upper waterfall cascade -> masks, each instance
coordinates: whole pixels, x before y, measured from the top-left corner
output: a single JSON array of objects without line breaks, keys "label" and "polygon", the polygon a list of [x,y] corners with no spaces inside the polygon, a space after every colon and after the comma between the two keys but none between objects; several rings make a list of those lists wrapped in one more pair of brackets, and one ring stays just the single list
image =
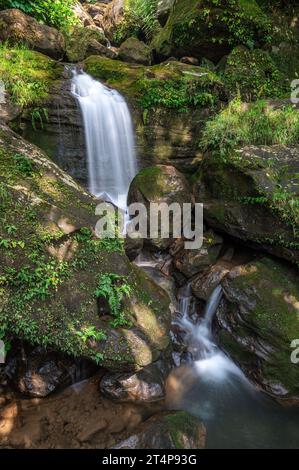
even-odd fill
[{"label": "upper waterfall cascade", "polygon": [[133,125],[129,109],[125,100],[116,90],[110,89],[83,72],[74,72],[72,83],[72,93],[78,101],[82,115],[84,127],[86,146],[88,167],[89,189],[91,193],[97,197],[111,201],[120,208],[125,209],[128,190],[130,183],[136,174],[137,169]]}]

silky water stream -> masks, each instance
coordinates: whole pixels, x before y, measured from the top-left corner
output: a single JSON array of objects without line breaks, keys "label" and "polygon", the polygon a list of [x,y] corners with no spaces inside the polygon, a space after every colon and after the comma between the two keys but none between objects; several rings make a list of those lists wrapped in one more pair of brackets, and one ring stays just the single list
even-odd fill
[{"label": "silky water stream", "polygon": [[207,448],[299,448],[299,410],[294,408],[284,408],[268,398],[260,392],[248,381],[239,367],[225,354],[218,348],[213,335],[213,320],[223,294],[220,286],[216,287],[206,305],[203,317],[194,323],[194,311],[191,290],[188,285],[184,288],[183,295],[179,300],[179,314],[177,322],[184,331],[184,338],[193,359],[188,363],[174,370],[168,380],[168,388],[167,399],[168,407],[178,409],[185,409],[202,420],[205,424],[207,431]]}]

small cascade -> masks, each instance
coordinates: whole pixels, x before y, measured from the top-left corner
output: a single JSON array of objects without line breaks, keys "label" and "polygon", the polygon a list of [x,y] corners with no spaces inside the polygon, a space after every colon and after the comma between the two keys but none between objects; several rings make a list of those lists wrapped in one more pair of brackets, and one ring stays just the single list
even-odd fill
[{"label": "small cascade", "polygon": [[203,317],[196,325],[190,319],[190,309],[192,298],[191,289],[187,284],[185,294],[180,300],[179,304],[182,317],[179,321],[181,326],[187,334],[187,341],[194,360],[194,366],[196,371],[200,374],[203,379],[209,380],[222,381],[228,379],[232,374],[245,381],[247,381],[242,371],[221,351],[213,340],[212,329],[212,323],[223,294],[221,286],[217,286],[212,293],[206,305]]},{"label": "small cascade", "polygon": [[74,72],[72,83],[72,93],[78,101],[81,110],[84,126],[88,166],[89,190],[95,196],[111,202],[122,209],[126,210],[126,202],[129,186],[137,171],[133,126],[131,116],[125,100],[116,90],[110,89],[83,72]]}]

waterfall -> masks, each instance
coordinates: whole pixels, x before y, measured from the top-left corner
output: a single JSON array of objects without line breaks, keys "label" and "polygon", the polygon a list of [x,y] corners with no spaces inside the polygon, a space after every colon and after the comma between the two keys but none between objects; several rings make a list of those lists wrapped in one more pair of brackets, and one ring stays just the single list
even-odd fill
[{"label": "waterfall", "polygon": [[247,381],[243,373],[232,360],[221,351],[213,340],[212,327],[212,322],[220,303],[223,294],[220,284],[213,291],[206,305],[203,317],[196,325],[190,319],[190,304],[191,298],[188,287],[186,297],[180,300],[182,318],[179,320],[182,327],[186,332],[189,338],[189,342],[194,360],[194,365],[196,370],[200,375],[202,379],[216,381],[226,381],[232,376],[238,376],[238,378]]},{"label": "waterfall", "polygon": [[74,72],[72,83],[72,93],[78,101],[81,110],[84,126],[88,167],[88,175],[89,191],[95,196],[112,202],[120,208],[125,209],[129,186],[137,171],[133,126],[131,116],[125,100],[118,92],[105,86],[87,74]]}]

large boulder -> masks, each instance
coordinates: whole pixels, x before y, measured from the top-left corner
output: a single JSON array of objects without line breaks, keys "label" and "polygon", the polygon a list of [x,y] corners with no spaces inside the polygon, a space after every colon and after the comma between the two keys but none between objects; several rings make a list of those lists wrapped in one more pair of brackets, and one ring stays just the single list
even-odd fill
[{"label": "large boulder", "polygon": [[[149,230],[150,224],[150,203],[162,204],[165,203],[169,206],[174,203],[178,203],[182,209],[184,203],[192,203],[193,199],[189,186],[185,177],[172,166],[158,165],[157,166],[144,169],[134,178],[129,188],[128,201],[129,204],[136,203],[143,203],[147,209],[147,225]],[[162,238],[161,234],[159,229],[158,238],[147,240],[150,244],[160,248],[167,248],[172,244],[173,240],[172,224],[170,224],[170,238]]]},{"label": "large boulder", "polygon": [[238,239],[255,248],[259,248],[295,263],[299,262],[299,237],[298,233],[299,217],[299,187],[298,183],[299,159],[299,147],[273,146],[249,146],[233,152],[225,159],[217,155],[207,155],[203,162],[201,170],[201,177],[195,188],[196,201],[204,203],[204,217],[209,225]]},{"label": "large boulder", "polygon": [[[1,216],[6,222],[0,226],[0,328],[8,335],[16,336],[34,344],[41,345],[72,356],[85,357],[113,371],[132,371],[137,370],[157,360],[170,343],[168,335],[170,324],[169,299],[166,293],[155,285],[144,273],[130,263],[124,253],[122,240],[114,240],[108,245],[92,235],[97,219],[94,215],[96,200],[75,183],[73,179],[57,167],[46,155],[2,125],[0,131],[0,145],[1,159],[0,172]],[[105,316],[101,315],[99,303],[107,281],[109,286],[107,299],[114,298]]]},{"label": "large boulder", "polygon": [[144,423],[137,434],[131,436],[114,447],[116,449],[205,449],[206,431],[204,426],[198,419],[183,411],[170,413],[166,412],[151,418]]},{"label": "large boulder", "polygon": [[[263,42],[270,27],[268,19],[260,8],[255,0],[244,2],[240,0],[233,2],[220,1],[213,4],[207,0],[181,0],[174,3],[167,21],[164,27],[155,37],[151,45],[156,51],[158,56],[164,58],[172,56],[178,57],[191,56],[200,59],[204,57],[216,62],[229,52],[232,46],[241,42],[245,44],[259,40]],[[240,28],[231,26],[239,23]]]},{"label": "large boulder", "polygon": [[131,37],[124,41],[121,45],[119,49],[119,58],[125,62],[141,64],[146,65],[150,65],[152,61],[152,53],[150,47],[143,42],[138,40],[137,38]]},{"label": "large boulder", "polygon": [[102,30],[94,26],[83,27],[81,26],[76,26],[66,37],[66,53],[69,61],[74,62],[82,61],[83,60],[90,55],[107,55],[108,57],[115,58],[115,54],[111,50],[107,48],[107,40]]},{"label": "large boulder", "polygon": [[282,401],[299,403],[299,366],[293,362],[291,356],[293,350],[291,346],[292,341],[299,338],[299,297],[298,270],[266,257],[234,269],[226,276],[222,282],[224,297],[217,312],[217,319],[220,329],[219,338],[220,344],[248,375],[250,379],[257,383],[265,392]]},{"label": "large boulder", "polygon": [[23,42],[33,49],[43,53],[55,59],[62,59],[64,56],[64,52],[65,44],[63,35],[56,29],[40,23],[30,16],[25,14],[17,9],[9,9],[0,12],[0,39],[4,41],[8,40],[12,43],[18,43]]}]

